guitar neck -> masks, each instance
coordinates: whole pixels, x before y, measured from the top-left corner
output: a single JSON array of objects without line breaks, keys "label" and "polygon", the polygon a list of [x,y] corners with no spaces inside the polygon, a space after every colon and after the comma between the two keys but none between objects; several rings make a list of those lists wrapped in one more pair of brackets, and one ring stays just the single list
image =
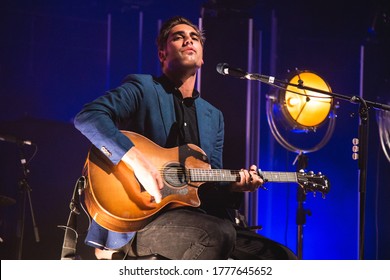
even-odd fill
[{"label": "guitar neck", "polygon": [[[238,182],[240,179],[239,171],[237,170],[210,169],[187,169],[190,181],[195,182]],[[297,182],[297,174],[294,172],[276,172],[262,171],[258,173],[261,175],[265,182]]]},{"label": "guitar neck", "polygon": [[265,182],[278,182],[282,183],[287,182],[298,182],[297,173],[295,172],[276,172],[263,171],[259,172]]}]

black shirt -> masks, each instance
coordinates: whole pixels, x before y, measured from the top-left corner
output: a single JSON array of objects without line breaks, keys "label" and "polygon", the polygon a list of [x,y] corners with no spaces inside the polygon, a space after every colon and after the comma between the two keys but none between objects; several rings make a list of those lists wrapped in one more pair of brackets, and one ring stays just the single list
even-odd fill
[{"label": "black shirt", "polygon": [[198,127],[197,120],[195,103],[195,99],[199,97],[199,93],[194,89],[192,96],[193,97],[183,98],[181,93],[179,89],[175,87],[171,81],[167,77],[163,75],[156,80],[160,82],[166,91],[173,94],[175,113],[176,117],[176,121],[173,125],[169,134],[167,144],[166,142],[166,147],[174,147],[190,143],[195,145],[200,146]]}]

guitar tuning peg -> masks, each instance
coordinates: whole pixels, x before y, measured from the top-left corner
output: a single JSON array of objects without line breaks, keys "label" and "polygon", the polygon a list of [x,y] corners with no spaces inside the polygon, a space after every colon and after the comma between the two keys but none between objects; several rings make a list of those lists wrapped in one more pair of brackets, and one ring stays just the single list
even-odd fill
[{"label": "guitar tuning peg", "polygon": [[308,174],[310,175],[314,175],[314,172],[313,171],[309,171]]},{"label": "guitar tuning peg", "polygon": [[322,176],[322,172],[318,172],[317,176],[318,174],[318,176]]}]

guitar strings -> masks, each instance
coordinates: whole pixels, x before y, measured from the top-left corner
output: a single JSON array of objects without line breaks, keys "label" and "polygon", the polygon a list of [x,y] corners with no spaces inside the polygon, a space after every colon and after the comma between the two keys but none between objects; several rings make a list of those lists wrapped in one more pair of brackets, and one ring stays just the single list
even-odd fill
[{"label": "guitar strings", "polygon": [[[177,173],[177,170],[179,170],[183,172],[184,174],[184,170],[194,171],[198,172],[209,173],[228,173],[239,174],[240,171],[238,170],[234,170],[224,171],[211,169],[193,168],[188,169],[186,168],[178,167],[180,168],[175,167],[171,167],[167,168],[163,167],[158,169],[161,173],[167,173],[171,172],[173,173]],[[172,171],[171,171],[172,169],[177,169]]]},{"label": "guitar strings", "polygon": [[236,181],[237,177],[240,171],[236,170],[216,170],[210,169],[192,168],[188,169],[183,167],[170,167],[166,168],[162,167],[164,168],[159,168],[159,171],[162,176],[165,177],[183,176],[190,179],[190,181],[224,181],[228,179],[228,181]]},{"label": "guitar strings", "polygon": [[[217,170],[211,169],[193,168],[177,167],[173,166],[168,168],[164,167],[160,167],[158,170],[162,176],[175,176],[184,175],[190,177],[192,181],[202,181],[202,179],[205,181],[210,180],[211,177],[215,177],[215,180],[219,180],[222,178],[226,179],[228,172],[232,180],[239,175],[240,170]],[[264,172],[262,173],[269,174],[275,174],[284,178],[288,178],[292,174],[297,174],[294,172],[287,172],[289,174],[285,175],[286,172]],[[316,183],[316,185],[324,187],[327,185],[324,185],[319,183]]]}]

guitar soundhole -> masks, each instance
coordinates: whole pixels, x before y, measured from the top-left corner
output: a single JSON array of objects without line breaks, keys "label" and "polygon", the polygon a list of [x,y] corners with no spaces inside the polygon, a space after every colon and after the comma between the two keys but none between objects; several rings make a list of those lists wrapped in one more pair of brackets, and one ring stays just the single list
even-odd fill
[{"label": "guitar soundhole", "polygon": [[165,181],[170,185],[174,187],[181,187],[186,185],[187,183],[185,169],[184,167],[177,163],[171,163],[165,167],[162,174]]}]

